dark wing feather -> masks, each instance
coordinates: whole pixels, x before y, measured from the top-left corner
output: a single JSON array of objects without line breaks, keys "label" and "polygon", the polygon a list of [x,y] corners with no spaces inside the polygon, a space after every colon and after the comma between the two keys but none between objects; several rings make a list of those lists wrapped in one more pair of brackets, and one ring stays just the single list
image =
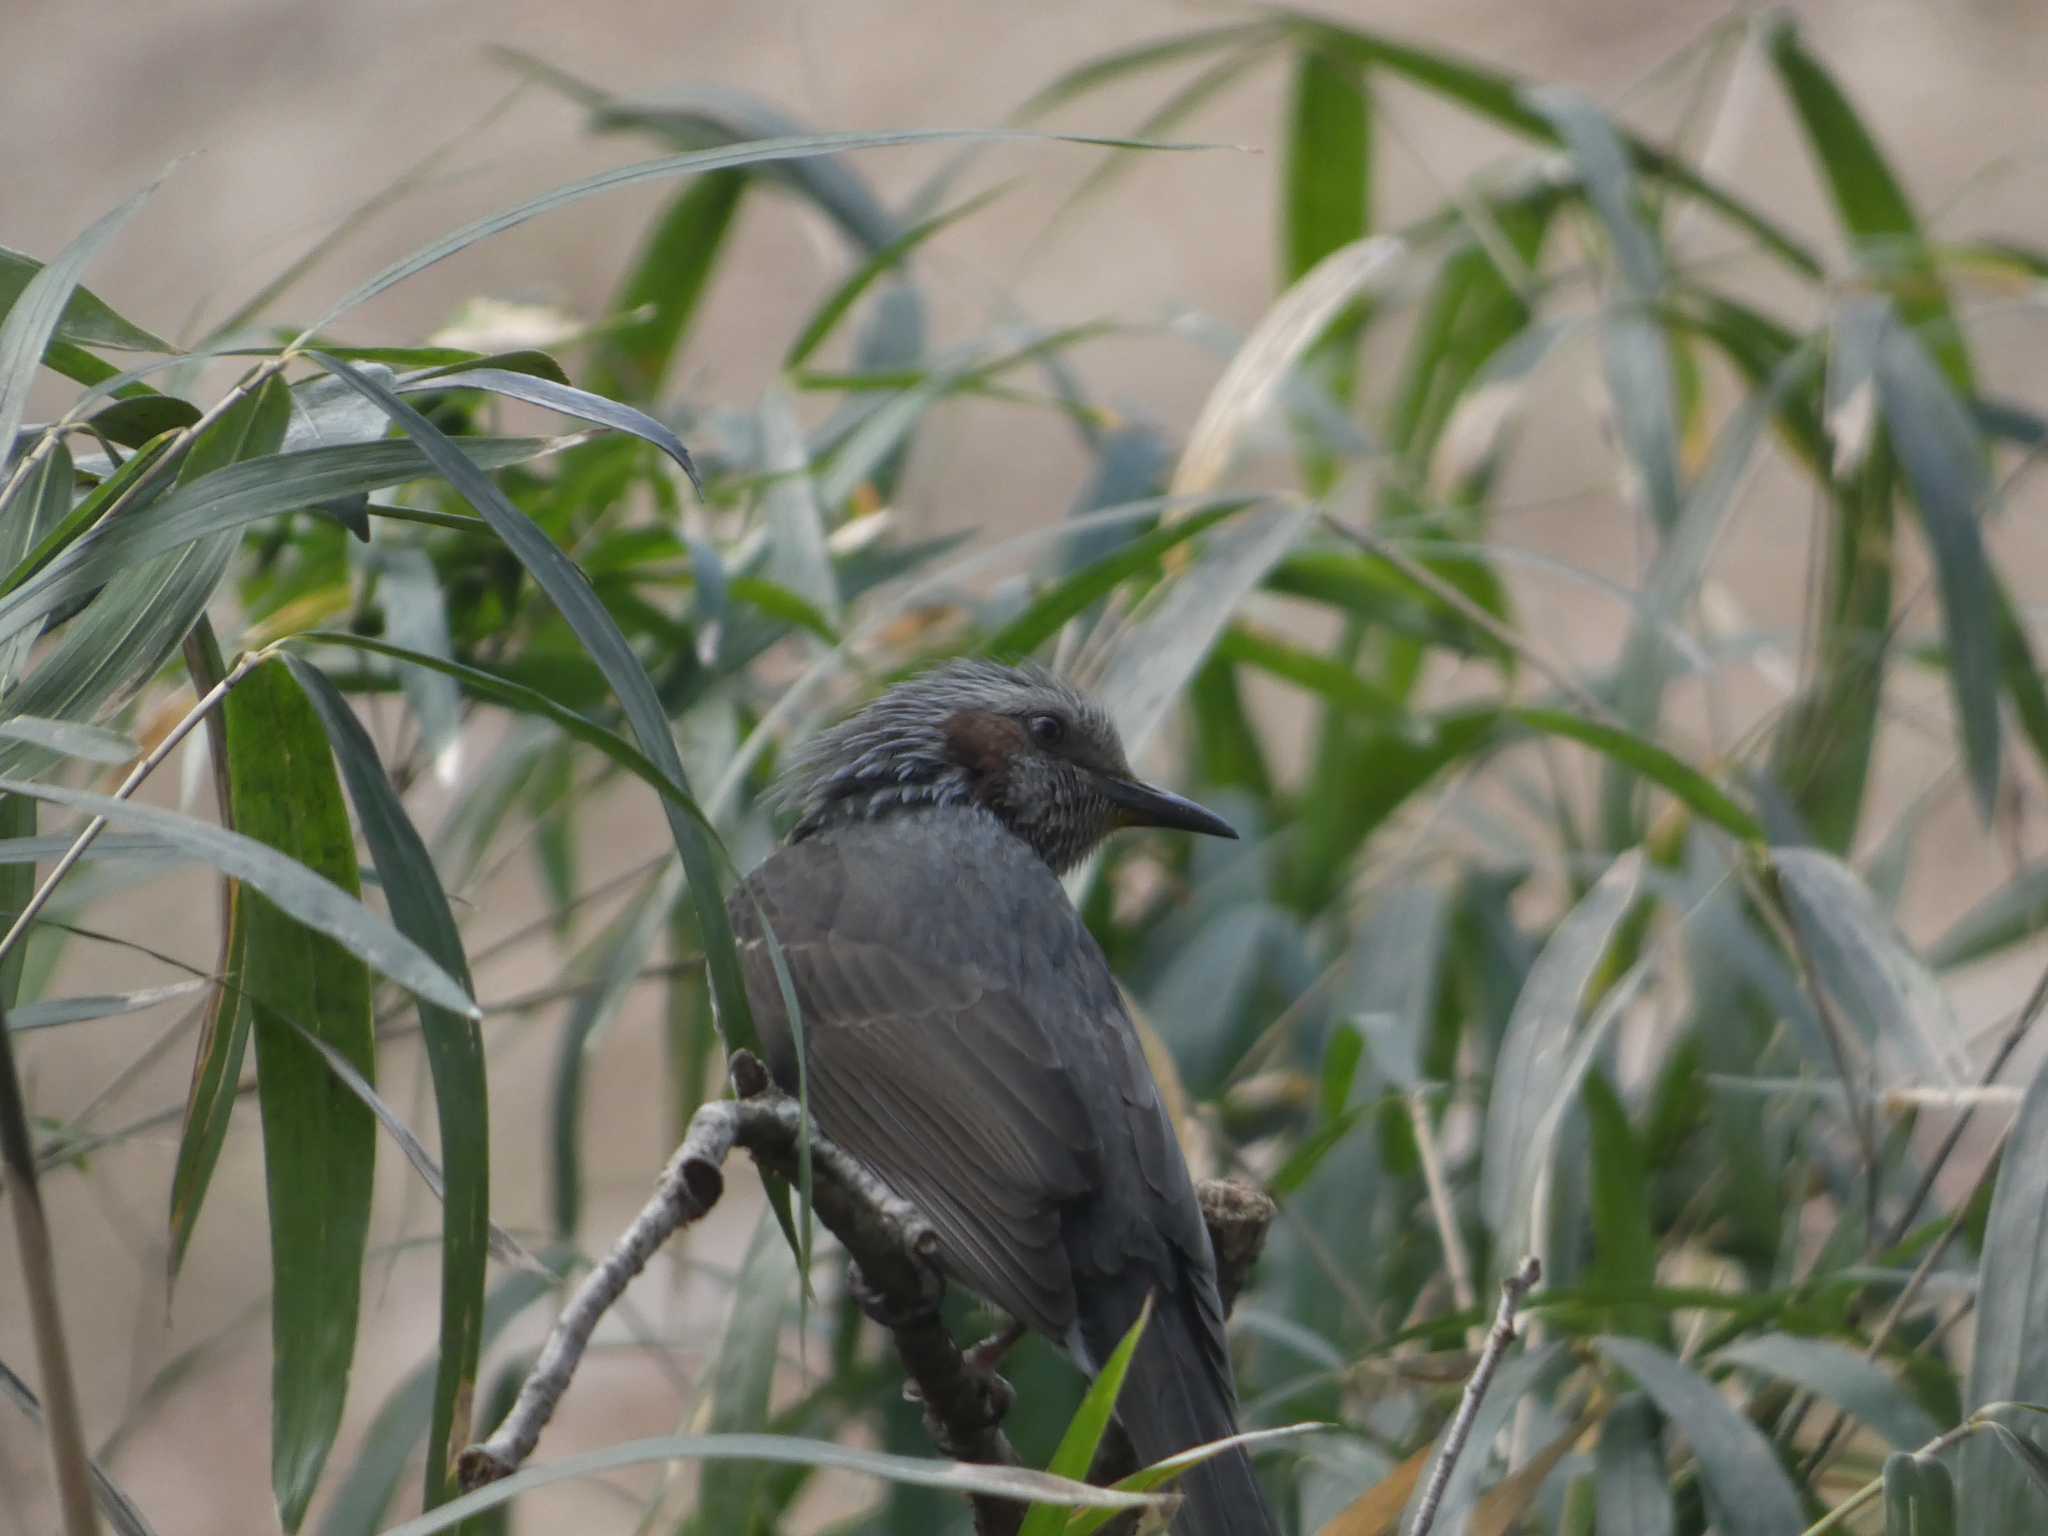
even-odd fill
[{"label": "dark wing feather", "polygon": [[815,836],[781,852],[750,879],[732,903],[751,1004],[777,1079],[794,1088],[794,1055],[771,957],[759,934],[763,915],[777,936],[803,1020],[813,1115],[825,1134],[859,1157],[933,1222],[947,1269],[966,1286],[1045,1333],[1065,1338],[1075,1316],[1074,1280],[1062,1235],[1062,1208],[1094,1188],[1101,1156],[1095,1126],[1052,1033],[1073,1000],[1031,994],[1013,953],[1032,939],[985,903],[986,862],[961,863],[919,838],[882,845]]}]

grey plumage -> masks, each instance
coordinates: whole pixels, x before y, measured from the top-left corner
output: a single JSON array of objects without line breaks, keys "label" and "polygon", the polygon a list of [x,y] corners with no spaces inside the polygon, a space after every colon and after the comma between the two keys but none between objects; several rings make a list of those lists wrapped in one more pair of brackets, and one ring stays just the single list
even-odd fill
[{"label": "grey plumage", "polygon": [[[751,875],[732,903],[752,1007],[776,1077],[795,1083],[795,1048],[759,923],[776,933],[804,1024],[811,1105],[821,1128],[922,1210],[940,1235],[942,1264],[962,1284],[1063,1345],[1092,1373],[1153,1295],[1156,1309],[1124,1391],[1120,1418],[1147,1462],[1235,1430],[1235,1398],[1209,1240],[1183,1158],[1107,963],[1056,879],[1116,826],[1141,822],[1227,832],[1207,811],[1134,782],[1111,722],[1092,702],[1042,672],[958,662],[901,685],[809,745],[792,768],[785,793],[798,818],[791,842]],[[1184,1478],[1183,1536],[1276,1530],[1244,1454],[1227,1453]]]}]

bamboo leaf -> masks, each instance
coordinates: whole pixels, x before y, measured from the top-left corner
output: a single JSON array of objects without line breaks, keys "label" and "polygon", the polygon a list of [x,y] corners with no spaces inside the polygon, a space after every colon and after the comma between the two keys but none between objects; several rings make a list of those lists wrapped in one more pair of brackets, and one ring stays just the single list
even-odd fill
[{"label": "bamboo leaf", "polygon": [[[345,886],[257,838],[223,829],[170,811],[59,786],[0,778],[0,792],[24,794],[154,834],[174,847],[252,886],[285,914],[333,940],[385,976],[417,995],[469,1017],[479,1016],[476,1006],[463,988],[415,944],[369,910]],[[357,867],[351,860],[349,885],[353,884]]]},{"label": "bamboo leaf", "polygon": [[1872,1042],[1886,1042],[1909,1062],[1916,1078],[1954,1085],[1966,1080],[1969,1066],[1954,1016],[1939,984],[1855,874],[1831,855],[1811,848],[1776,848],[1770,854],[1791,915],[1811,955],[1818,981],[1841,1005],[1844,1015]]},{"label": "bamboo leaf", "polygon": [[1643,863],[1637,849],[1615,860],[1587,895],[1558,926],[1528,974],[1502,1037],[1486,1114],[1481,1173],[1481,1208],[1492,1231],[1504,1238],[1526,1214],[1521,1197],[1535,1171],[1544,1124],[1559,1104],[1572,1042],[1580,1036],[1579,1018],[1592,981],[1637,893]]},{"label": "bamboo leaf", "polygon": [[1028,606],[985,643],[991,656],[1024,657],[1053,636],[1071,619],[1084,612],[1128,578],[1157,566],[1166,552],[1257,503],[1246,499],[1232,499],[1189,512],[1183,518],[1126,541],[1034,597]]},{"label": "bamboo leaf", "polygon": [[1706,1381],[1673,1356],[1642,1341],[1608,1336],[1597,1340],[1597,1347],[1613,1365],[1631,1375],[1667,1418],[1680,1426],[1700,1466],[1700,1478],[1721,1528],[1749,1536],[1798,1536],[1807,1526],[1796,1491],[1767,1440]]},{"label": "bamboo leaf", "polygon": [[[486,1324],[484,1286],[487,1249],[490,1245],[488,1091],[481,1033],[473,1018],[422,1001],[418,1008],[434,1089],[440,1137],[443,1219],[438,1357],[427,1441],[425,1506],[431,1507],[454,1494],[453,1457],[470,1432],[465,1419],[473,1394]],[[341,769],[394,924],[468,990],[473,990],[461,935],[429,854],[380,762],[368,733],[323,673],[289,655],[284,661],[314,707]]]},{"label": "bamboo leaf", "polygon": [[[372,1188],[377,1121],[334,1075],[310,1040],[331,1047],[367,1079],[375,1058],[369,971],[361,959],[257,892],[247,891],[242,986],[248,996],[257,1066],[270,1216],[273,1295],[272,1475],[282,1527],[296,1532],[338,1433],[353,1355]],[[257,666],[227,698],[234,824],[280,859],[352,900],[357,896],[357,859],[339,783],[319,718],[285,666]]]},{"label": "bamboo leaf", "polygon": [[962,1494],[987,1494],[1021,1501],[1051,1502],[1069,1507],[1115,1511],[1157,1506],[1159,1499],[1073,1482],[1029,1469],[941,1461],[899,1455],[790,1436],[758,1434],[658,1438],[626,1442],[527,1469],[384,1532],[382,1536],[435,1536],[478,1514],[500,1507],[525,1491],[566,1481],[596,1477],[622,1468],[682,1461],[755,1461],[851,1471],[869,1476]]},{"label": "bamboo leaf", "polygon": [[862,149],[938,143],[1063,142],[1119,148],[1181,148],[1078,135],[1054,135],[1008,130],[968,131],[937,130],[866,134],[860,133],[820,134],[767,140],[669,156],[607,171],[559,187],[501,212],[477,220],[437,240],[381,271],[339,300],[293,343],[301,346],[341,316],[401,282],[487,238],[597,194],[641,182],[726,169],[775,164]]},{"label": "bamboo leaf", "polygon": [[1961,331],[1949,306],[1947,294],[1909,198],[1859,114],[1832,76],[1804,45],[1789,15],[1774,15],[1767,29],[1768,49],[1861,264],[1892,292],[1904,316],[1935,351],[1951,384],[1967,393],[1971,388],[1971,371]]},{"label": "bamboo leaf", "polygon": [[[796,1278],[791,1253],[771,1212],[763,1212],[739,1272],[732,1309],[712,1370],[709,1432],[737,1433],[766,1422],[780,1336],[793,1299]],[[764,1529],[767,1467],[765,1463],[733,1460],[705,1465],[694,1527],[712,1536]]]},{"label": "bamboo leaf", "polygon": [[1674,1536],[1676,1520],[1655,1409],[1639,1394],[1628,1394],[1619,1401],[1604,1420],[1595,1459],[1596,1528],[1601,1531],[1620,1531],[1636,1536]]},{"label": "bamboo leaf", "polygon": [[656,396],[706,291],[748,183],[743,174],[729,171],[705,175],[681,191],[647,236],[611,307],[616,314],[645,316],[610,331],[599,344],[599,392],[645,399]]},{"label": "bamboo leaf", "polygon": [[[2014,1121],[1998,1173],[1982,1242],[1972,1363],[1963,1400],[1966,1410],[2035,1395],[2048,1375],[2048,1067],[2037,1068]],[[1968,1532],[2015,1532],[2033,1529],[2041,1520],[2042,1496],[2029,1467],[1980,1436],[1973,1436],[1961,1451],[1959,1529]],[[2038,1448],[2039,1441],[2030,1430],[2027,1438]]]},{"label": "bamboo leaf", "polygon": [[[397,395],[344,364],[315,355],[321,363],[381,406],[424,456],[488,522],[543,589],[616,692],[641,749],[665,777],[688,793],[688,783],[661,702],[639,659],[576,566],[458,447]],[[714,840],[668,796],[661,801],[681,858],[699,920],[713,992],[725,1036],[732,1047],[753,1047],[755,1038],[718,877],[718,855]]]},{"label": "bamboo leaf", "polygon": [[2000,773],[2001,644],[1998,632],[1996,587],[1982,539],[1981,524],[1993,500],[1986,449],[1975,424],[1942,373],[1911,333],[1895,325],[1885,328],[1877,365],[1878,396],[1888,434],[1910,488],[1934,559],[1948,651],[1947,671],[1960,722],[1964,755],[1980,815],[1990,817]]},{"label": "bamboo leaf", "polygon": [[[88,595],[124,570],[202,539],[317,502],[421,478],[435,468],[412,442],[395,441],[343,445],[261,457],[237,463],[177,487],[153,503],[150,517],[125,517],[92,528],[24,579],[21,566],[0,588],[0,637],[14,634],[71,602]],[[543,439],[472,439],[454,452],[467,469],[475,472],[530,460],[560,444]],[[46,552],[40,547],[23,564],[33,569]]]},{"label": "bamboo leaf", "polygon": [[[1047,1469],[1051,1474],[1084,1482],[1112,1418],[1132,1359],[1152,1312],[1152,1297],[1148,1294],[1137,1318],[1098,1373],[1068,1425]],[[1027,1513],[1018,1536],[1059,1536],[1067,1523],[1058,1506],[1039,1504]]]},{"label": "bamboo leaf", "polygon": [[1831,1400],[1885,1438],[1895,1449],[1912,1450],[1935,1438],[1941,1429],[1932,1418],[1883,1367],[1856,1351],[1830,1341],[1767,1331],[1746,1336],[1716,1352],[1714,1359],[1785,1381]]},{"label": "bamboo leaf", "polygon": [[8,452],[23,421],[28,398],[46,348],[69,311],[80,279],[88,264],[156,190],[154,182],[99,219],[11,294],[0,288],[5,313],[0,318],[0,471],[6,470]]},{"label": "bamboo leaf", "polygon": [[1954,925],[1928,948],[1927,963],[1939,972],[1967,965],[2022,943],[2048,926],[2048,863],[2036,863],[2025,868],[1961,916]]},{"label": "bamboo leaf", "polygon": [[[177,351],[172,345],[121,316],[89,289],[74,285],[52,332],[59,340],[79,346],[99,346],[122,350],[164,353]],[[31,256],[0,246],[0,315],[12,309],[31,280],[43,270],[44,264]]]},{"label": "bamboo leaf", "polygon": [[429,379],[401,380],[395,388],[401,394],[431,387],[436,390],[474,388],[518,400],[632,435],[657,447],[681,468],[701,494],[702,485],[692,458],[676,434],[664,424],[633,407],[556,381],[518,372],[494,368],[476,368],[436,374]]}]

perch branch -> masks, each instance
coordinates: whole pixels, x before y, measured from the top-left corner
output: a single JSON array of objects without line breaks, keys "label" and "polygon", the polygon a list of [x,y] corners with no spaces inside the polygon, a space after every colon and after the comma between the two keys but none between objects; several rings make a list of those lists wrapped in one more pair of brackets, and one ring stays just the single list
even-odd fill
[{"label": "perch branch", "polygon": [[1503,1280],[1501,1301],[1477,1364],[1464,1389],[1457,1412],[1451,1422],[1416,1513],[1410,1536],[1426,1536],[1433,1526],[1450,1477],[1470,1438],[1479,1407],[1507,1350],[1516,1337],[1516,1315],[1523,1300],[1541,1277],[1541,1264],[1535,1256],[1526,1257],[1517,1272]]},{"label": "perch branch", "polygon": [[[803,1125],[797,1103],[774,1087],[760,1061],[742,1051],[732,1061],[736,1097],[700,1107],[646,1205],[603,1261],[584,1278],[563,1310],[508,1416],[489,1438],[463,1451],[457,1467],[465,1491],[507,1477],[525,1463],[573,1376],[599,1320],[667,1238],[706,1214],[724,1191],[723,1163],[735,1148],[745,1148],[764,1170],[794,1178]],[[861,1306],[889,1331],[939,1451],[960,1461],[1013,1465],[1018,1460],[1000,1426],[1011,1397],[1007,1383],[958,1345],[941,1320],[939,1306],[945,1287],[936,1262],[937,1237],[926,1220],[843,1150],[814,1133],[811,1139],[814,1210],[852,1258]],[[1247,1185],[1211,1180],[1201,1190],[1227,1306],[1254,1264],[1273,1213],[1272,1201]],[[1008,1536],[1020,1525],[1024,1506],[995,1496],[974,1496],[976,1529],[985,1536]]]}]

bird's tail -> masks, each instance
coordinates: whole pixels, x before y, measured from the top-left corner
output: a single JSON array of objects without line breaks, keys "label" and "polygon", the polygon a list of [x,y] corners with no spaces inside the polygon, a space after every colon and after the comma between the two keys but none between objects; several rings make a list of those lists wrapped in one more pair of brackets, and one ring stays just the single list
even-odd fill
[{"label": "bird's tail", "polygon": [[[1191,1297],[1162,1298],[1139,1343],[1118,1400],[1117,1412],[1142,1466],[1236,1432],[1235,1397],[1226,1357],[1219,1359]],[[1174,1536],[1278,1536],[1279,1528],[1244,1449],[1232,1448],[1183,1473],[1175,1485],[1185,1499],[1172,1527]]]}]

